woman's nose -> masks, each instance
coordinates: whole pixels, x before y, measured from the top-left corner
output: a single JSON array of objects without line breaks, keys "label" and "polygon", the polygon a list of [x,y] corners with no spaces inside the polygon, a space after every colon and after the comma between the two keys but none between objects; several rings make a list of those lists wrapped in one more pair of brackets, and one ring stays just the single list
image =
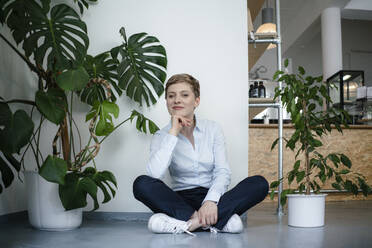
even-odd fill
[{"label": "woman's nose", "polygon": [[180,97],[179,96],[175,96],[174,101],[175,99],[175,103],[179,103],[180,101]]}]

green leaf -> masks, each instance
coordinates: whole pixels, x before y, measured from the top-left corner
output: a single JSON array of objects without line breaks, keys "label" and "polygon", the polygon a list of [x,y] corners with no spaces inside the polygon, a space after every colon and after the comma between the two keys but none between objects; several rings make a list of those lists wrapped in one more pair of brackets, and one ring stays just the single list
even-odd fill
[{"label": "green leaf", "polygon": [[5,9],[4,17],[6,17],[7,24],[10,29],[17,44],[22,43],[27,57],[29,57],[33,54],[37,65],[43,65],[44,61],[47,61],[49,70],[61,71],[67,67],[70,60],[80,61],[85,56],[89,42],[85,23],[81,21],[79,15],[71,8],[64,4],[55,5],[50,11],[50,0],[37,1],[31,0],[18,0],[10,3]]},{"label": "green leaf", "polygon": [[64,119],[66,114],[67,106],[67,102],[65,94],[61,89],[50,88],[47,93],[41,90],[37,91],[35,97],[36,103],[38,110],[42,113],[45,118],[54,123],[58,126]]},{"label": "green leaf", "polygon": [[8,105],[9,104],[4,103],[0,103],[0,129],[2,125],[3,126],[8,126],[11,122],[12,117],[12,113]]},{"label": "green leaf", "polygon": [[166,78],[167,57],[164,47],[158,44],[159,40],[153,36],[149,36],[145,33],[134,34],[127,40],[124,28],[120,28],[120,32],[124,39],[125,43],[122,45],[111,50],[112,57],[116,59],[119,53],[122,58],[118,67],[119,85],[121,89],[125,90],[128,97],[137,102],[142,106],[143,101],[145,101],[147,106],[156,103],[158,97],[160,97],[164,91],[164,87],[163,85]]},{"label": "green leaf", "polygon": [[12,155],[7,153],[3,153],[5,157],[8,161],[13,167],[15,169],[19,172],[21,168],[21,163],[17,160]]},{"label": "green leaf", "polygon": [[342,190],[340,185],[337,183],[332,183],[332,187],[336,189],[341,191]]},{"label": "green leaf", "polygon": [[279,70],[275,72],[273,76],[273,80],[275,80],[280,76],[278,75],[284,74],[284,72]]},{"label": "green leaf", "polygon": [[297,171],[298,171],[301,161],[299,160],[297,160],[294,165],[294,169],[292,170]]},{"label": "green leaf", "polygon": [[274,198],[275,192],[273,189],[270,194],[270,199],[273,200]]},{"label": "green leaf", "polygon": [[354,195],[358,195],[358,188],[356,184],[352,183],[351,187],[351,191]]},{"label": "green leaf", "polygon": [[277,144],[279,140],[279,138],[278,138],[272,143],[271,150],[273,150]]},{"label": "green leaf", "polygon": [[352,192],[352,182],[350,180],[346,180],[344,184],[344,188],[350,192]]},{"label": "green leaf", "polygon": [[[122,94],[122,90],[118,86],[116,82],[118,80],[117,69],[118,61],[111,58],[109,52],[105,52],[95,56],[87,55],[84,61],[84,67],[88,73],[90,79],[97,79],[95,80],[91,80],[89,84],[79,93],[82,101],[92,105],[97,101],[102,102],[107,99],[107,89],[103,82],[106,82],[110,88],[112,92],[113,88],[119,96]],[[115,103],[116,99],[115,94],[111,94],[110,100]]]},{"label": "green leaf", "polygon": [[83,7],[84,5],[87,10],[88,8],[90,3],[91,5],[92,1],[94,3],[98,1],[96,0],[74,0],[75,4],[77,1],[79,8],[80,12],[82,15],[84,11],[84,7]]},{"label": "green leaf", "polygon": [[58,71],[62,71],[70,67],[69,61],[75,61],[80,64],[86,53],[89,43],[86,24],[80,18],[78,14],[72,8],[65,4],[61,4],[55,5],[49,12],[49,6],[45,4],[44,0],[41,7],[33,1],[28,1],[26,10],[27,14],[25,19],[27,29],[21,38],[24,42],[23,45],[27,58],[33,54],[37,64],[42,65],[46,58],[49,70]]},{"label": "green leaf", "polygon": [[314,148],[315,147],[321,147],[322,146],[322,142],[316,139],[313,139]]},{"label": "green leaf", "polygon": [[350,173],[350,170],[346,169],[341,170],[339,173],[342,174],[346,174]]},{"label": "green leaf", "polygon": [[367,195],[371,192],[371,188],[366,183],[364,179],[360,177],[356,178],[358,179],[358,183],[361,189],[364,196],[369,196]]},{"label": "green leaf", "polygon": [[65,177],[65,185],[59,185],[59,194],[62,204],[66,210],[70,210],[85,207],[87,204],[86,198],[87,194],[79,185],[79,176],[75,173],[68,173]]},{"label": "green leaf", "polygon": [[101,117],[98,122],[95,132],[97,136],[106,136],[110,134],[114,129],[114,127],[112,123],[108,122],[106,122],[104,118]]},{"label": "green leaf", "polygon": [[[7,164],[2,158],[0,155],[0,169],[2,182],[4,183],[5,188],[9,187],[13,181],[14,179],[14,175],[11,169]],[[1,190],[0,192],[1,194]]]},{"label": "green leaf", "polygon": [[296,174],[296,180],[298,184],[300,182],[304,179],[305,175],[305,171],[301,171]]},{"label": "green leaf", "polygon": [[109,171],[103,171],[100,173],[101,175],[105,180],[110,182],[114,184],[116,188],[117,186],[117,182],[115,176]]},{"label": "green leaf", "polygon": [[314,110],[316,107],[317,106],[313,103],[311,103],[308,108],[308,112],[309,110],[310,112]]},{"label": "green leaf", "polygon": [[94,181],[90,178],[89,177],[85,177],[81,179],[79,183],[79,186],[81,190],[87,192],[92,198],[94,202],[94,207],[93,211],[99,208],[99,206],[97,198],[97,186]]},{"label": "green leaf", "polygon": [[85,69],[83,67],[79,67],[76,69],[71,69],[64,72],[58,76],[56,80],[59,87],[67,91],[78,91],[84,88],[88,82],[89,80],[89,76]]},{"label": "green leaf", "polygon": [[288,59],[285,59],[284,64],[285,67],[288,67]]},{"label": "green leaf", "polygon": [[334,164],[337,169],[338,167],[339,162],[340,164],[340,160],[337,155],[333,154],[329,154],[328,157],[333,163]]},{"label": "green leaf", "polygon": [[302,76],[303,75],[305,74],[305,71],[303,67],[301,65],[300,67],[299,65],[298,70]]},{"label": "green leaf", "polygon": [[286,203],[287,198],[287,194],[291,194],[294,193],[294,190],[290,189],[285,189],[287,190],[283,190],[281,194],[280,199],[282,205],[283,207]]},{"label": "green leaf", "polygon": [[279,186],[280,182],[278,181],[274,181],[270,184],[270,188],[277,188]]},{"label": "green leaf", "polygon": [[27,144],[31,138],[34,128],[34,124],[31,118],[27,114],[24,110],[17,110],[12,117],[11,120],[3,130],[0,130],[0,149],[5,153],[11,154],[15,153],[19,153],[21,148]]},{"label": "green leaf", "polygon": [[39,171],[39,174],[45,179],[50,182],[59,183],[57,184],[64,185],[65,183],[65,176],[67,172],[67,162],[60,158],[49,155],[45,161],[44,162]]},{"label": "green leaf", "polygon": [[341,161],[346,167],[351,168],[352,164],[349,158],[343,154],[340,154]]},{"label": "green leaf", "polygon": [[292,170],[288,175],[288,184],[290,185],[293,181],[295,177],[295,174]]},{"label": "green leaf", "polygon": [[146,127],[148,124],[150,133],[153,134],[157,131],[159,130],[158,126],[152,121],[144,116],[144,115],[140,113],[135,110],[133,110],[131,116],[130,115],[131,122],[136,118],[137,118],[136,125],[137,130],[141,132],[147,133],[147,129]]},{"label": "green leaf", "polygon": [[119,108],[117,104],[111,102],[105,101],[104,101],[101,106],[102,106],[102,112],[105,117],[106,117],[110,114],[111,114],[116,118],[118,118],[119,112]]}]

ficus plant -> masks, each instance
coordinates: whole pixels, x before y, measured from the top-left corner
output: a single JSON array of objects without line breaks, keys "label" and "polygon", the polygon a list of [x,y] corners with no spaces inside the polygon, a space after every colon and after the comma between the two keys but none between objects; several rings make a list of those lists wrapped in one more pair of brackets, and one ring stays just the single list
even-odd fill
[{"label": "ficus plant", "polygon": [[[53,4],[51,0],[0,0],[0,24],[10,30],[13,41],[0,31],[0,40],[9,46],[16,56],[19,56],[36,76],[33,98],[27,99],[8,99],[5,94],[0,97],[0,170],[1,174],[0,193],[14,181],[14,176],[20,173],[21,169],[25,169],[25,156],[28,151],[33,154],[39,174],[47,180],[59,184],[59,195],[64,208],[68,210],[86,207],[88,194],[94,201],[94,210],[99,207],[96,191],[101,190],[104,196],[103,203],[107,202],[115,196],[117,184],[115,177],[109,170],[97,171],[95,160],[104,140],[121,125],[126,122],[135,120],[137,129],[145,133],[155,133],[158,129],[156,124],[136,110],[125,120],[115,126],[114,121],[119,115],[119,108],[115,101],[125,92],[128,97],[141,106],[145,103],[148,106],[155,104],[164,91],[163,85],[166,78],[167,59],[165,50],[157,38],[143,33],[134,34],[128,38],[124,28],[119,29],[124,42],[97,55],[87,54],[89,43],[86,23],[80,18],[85,10],[98,0],[70,0],[60,4]],[[73,104],[85,104],[91,107],[85,118],[86,124],[85,128],[89,133],[88,142],[83,146],[79,129],[73,111]],[[50,140],[50,150],[40,151],[41,133],[47,122],[57,125],[56,132]],[[30,106],[12,111],[14,103]],[[75,3],[80,8],[80,14],[74,10]]]},{"label": "ficus plant", "polygon": [[[332,131],[336,130],[342,134],[344,128],[349,128],[350,117],[346,111],[342,109],[338,109],[331,106],[324,111],[322,107],[324,103],[332,103],[331,99],[328,94],[326,85],[323,82],[322,76],[314,77],[305,75],[305,69],[299,65],[298,74],[289,74],[282,71],[277,71],[272,78],[277,81],[281,81],[286,85],[280,90],[278,86],[275,90],[274,100],[280,96],[284,107],[290,114],[292,123],[294,127],[294,132],[289,139],[285,139],[286,143],[286,147],[295,152],[295,161],[291,170],[287,173],[285,177],[270,184],[271,192],[271,199],[273,199],[275,190],[283,180],[287,179],[289,188],[282,191],[280,198],[282,204],[286,204],[286,195],[294,193],[306,194],[319,193],[322,187],[326,181],[331,180],[333,188],[340,190],[344,189],[357,195],[360,188],[365,197],[371,192],[371,188],[366,182],[365,178],[361,173],[351,171],[352,163],[348,157],[342,153],[334,153],[324,154],[323,145],[321,138],[329,135]],[[277,145],[279,138],[273,142],[271,150]],[[298,186],[291,188],[291,185],[295,179]],[[288,67],[288,60],[285,60],[284,66]],[[303,160],[297,157],[302,154]],[[334,84],[329,87],[336,87]]]}]

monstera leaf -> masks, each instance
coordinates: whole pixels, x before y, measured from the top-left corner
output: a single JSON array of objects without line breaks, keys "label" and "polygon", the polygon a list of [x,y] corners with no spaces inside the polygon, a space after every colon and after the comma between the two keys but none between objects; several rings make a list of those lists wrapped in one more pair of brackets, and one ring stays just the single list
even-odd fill
[{"label": "monstera leaf", "polygon": [[113,48],[111,52],[113,58],[117,59],[119,53],[121,56],[121,61],[118,67],[119,85],[126,93],[130,98],[142,105],[144,99],[147,105],[156,103],[157,99],[164,91],[163,84],[166,78],[166,74],[165,70],[167,65],[166,53],[164,47],[158,44],[159,40],[155,37],[149,36],[145,33],[139,33],[131,36],[128,41],[125,33],[125,29],[121,27],[120,32],[124,39],[124,43],[120,46]]},{"label": "monstera leaf", "polygon": [[19,153],[21,148],[25,146],[29,141],[33,133],[34,125],[32,120],[24,110],[17,110],[14,114],[8,115],[9,120],[2,120],[2,123],[5,123],[4,128],[0,130],[0,150],[7,154]]},{"label": "monstera leaf", "polygon": [[70,67],[70,61],[82,62],[87,50],[89,42],[85,23],[81,21],[79,16],[70,6],[63,4],[56,5],[50,10],[50,0],[43,0],[39,1],[31,0],[2,0],[0,7],[2,15],[2,19],[5,20],[11,31],[16,42],[19,43],[23,42],[23,48],[27,57],[33,55],[37,64],[42,65],[46,57],[48,64],[48,69],[52,69],[60,71]]},{"label": "monstera leaf", "polygon": [[92,3],[94,3],[98,1],[96,0],[74,0],[75,4],[77,2],[79,7],[80,13],[83,14],[84,8],[84,6],[87,10],[89,8],[89,4]]},{"label": "monstera leaf", "polygon": [[[91,79],[97,79],[96,81],[92,80],[80,93],[81,100],[87,103],[92,106],[96,100],[97,101],[102,102],[107,99],[106,89],[99,79],[106,79],[107,83],[111,85],[111,89],[114,88],[116,92],[119,96],[122,94],[122,90],[118,86],[116,82],[118,77],[117,76],[117,62],[111,58],[109,52],[104,52],[94,57],[90,55],[87,55],[83,64],[85,69],[88,73]],[[117,97],[113,94],[111,94],[111,101],[115,102]]]},{"label": "monstera leaf", "polygon": [[147,118],[142,114],[136,111],[137,110],[132,110],[132,113],[130,117],[131,122],[136,118],[137,118],[136,125],[137,130],[144,133],[147,133],[147,129],[151,134],[153,134],[160,129],[159,128],[154,122]]}]

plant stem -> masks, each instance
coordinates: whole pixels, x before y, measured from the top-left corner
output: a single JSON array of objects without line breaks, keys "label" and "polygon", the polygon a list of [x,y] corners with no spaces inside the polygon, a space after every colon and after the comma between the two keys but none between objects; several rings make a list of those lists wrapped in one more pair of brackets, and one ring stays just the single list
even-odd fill
[{"label": "plant stem", "polygon": [[116,130],[116,129],[127,121],[131,119],[130,117],[128,118],[115,127],[112,132],[103,138],[99,143],[100,144],[112,133]]},{"label": "plant stem", "polygon": [[[309,156],[308,143],[306,139],[304,146],[305,144],[305,165],[306,183],[306,195],[310,195],[310,167]],[[304,100],[302,100],[302,104],[304,121],[304,130],[308,130],[308,126],[309,126],[307,122],[308,120],[307,115],[308,113],[306,107],[306,101]]]}]

